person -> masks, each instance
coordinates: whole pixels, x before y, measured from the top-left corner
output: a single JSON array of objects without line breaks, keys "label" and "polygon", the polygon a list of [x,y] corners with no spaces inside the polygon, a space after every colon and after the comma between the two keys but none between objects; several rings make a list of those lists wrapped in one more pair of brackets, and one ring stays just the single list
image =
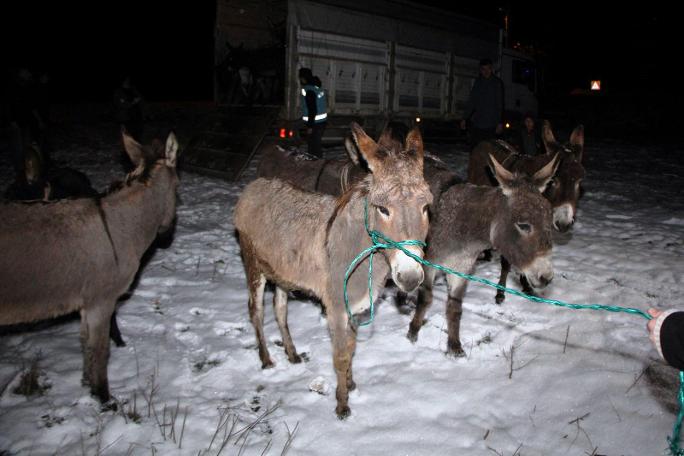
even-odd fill
[{"label": "person", "polygon": [[503,132],[503,82],[493,72],[492,60],[484,57],[480,62],[479,70],[480,74],[473,84],[464,112],[465,116],[460,123],[460,128],[465,130],[467,126],[466,121],[470,121],[470,143],[473,148],[481,141],[494,138]]},{"label": "person", "polygon": [[542,144],[541,135],[536,127],[535,119],[533,113],[526,113],[523,118],[523,124],[518,134],[514,136],[512,143],[520,153],[533,156],[539,154],[542,149]]},{"label": "person", "polygon": [[651,340],[655,346],[662,359],[670,365],[680,370],[684,370],[684,311],[680,311],[673,309],[662,311],[651,307],[647,312],[652,318],[647,324],[647,329]]},{"label": "person", "polygon": [[[35,142],[43,149],[46,136],[45,123],[41,116],[39,108],[37,88],[34,76],[30,70],[24,67],[16,70],[9,93],[9,107],[10,123],[18,130],[12,135],[13,145],[12,162],[17,179],[21,181],[24,177],[24,144]],[[49,156],[45,156],[46,162],[49,161]]]},{"label": "person", "polygon": [[298,75],[300,83],[302,87],[301,96],[302,120],[306,122],[308,145],[308,153],[318,158],[323,158],[322,145],[322,137],[327,124],[327,101],[325,93],[320,84],[320,79],[314,76],[310,68],[300,68]]},{"label": "person", "polygon": [[115,91],[113,96],[114,112],[114,116],[117,123],[123,126],[130,135],[139,142],[141,142],[144,128],[144,119],[142,107],[142,97],[140,93],[133,85],[130,77],[126,76],[119,87]]}]

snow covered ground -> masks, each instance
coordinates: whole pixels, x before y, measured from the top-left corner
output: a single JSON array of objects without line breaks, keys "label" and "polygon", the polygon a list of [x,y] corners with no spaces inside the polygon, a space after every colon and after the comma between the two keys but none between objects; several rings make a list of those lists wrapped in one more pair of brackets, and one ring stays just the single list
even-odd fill
[{"label": "snow covered ground", "polygon": [[[143,271],[133,295],[118,308],[119,325],[128,346],[112,349],[109,370],[111,392],[120,402],[119,412],[103,411],[80,383],[82,363],[76,318],[0,336],[0,454],[51,454],[326,455],[663,455],[675,417],[676,371],[660,362],[646,335],[646,320],[636,315],[562,309],[509,296],[502,306],[494,304],[494,290],[472,283],[465,298],[461,334],[467,358],[445,357],[444,279],[438,280],[434,304],[416,345],[405,337],[410,317],[396,310],[391,289],[379,304],[375,324],[361,329],[353,368],[358,389],[350,394],[351,417],[342,422],[335,416],[335,381],[327,325],[317,305],[309,301],[290,300],[289,325],[298,350],[307,354],[308,361],[294,366],[286,360],[272,310],[267,305],[265,329],[276,367],[262,371],[247,310],[247,295],[238,245],[233,234],[232,209],[242,189],[255,175],[257,156],[239,183],[186,173],[182,175],[176,237],[170,248],[157,251]],[[542,295],[571,302],[612,304],[633,307],[684,307],[680,292],[684,285],[684,202],[680,193],[684,176],[683,149],[595,141],[588,130],[586,151],[589,167],[576,225],[571,234],[557,235],[554,249],[555,279]],[[56,158],[86,172],[99,189],[121,174],[116,158],[120,145],[102,124],[74,130],[57,144]],[[37,356],[41,383],[50,386],[43,395],[27,397],[13,393],[22,373]],[[464,175],[467,158],[464,145],[428,145],[430,149]],[[480,263],[476,274],[494,281],[498,276],[498,261]],[[3,188],[11,174],[5,155],[0,163]],[[340,148],[328,150],[329,156],[343,153]]]}]

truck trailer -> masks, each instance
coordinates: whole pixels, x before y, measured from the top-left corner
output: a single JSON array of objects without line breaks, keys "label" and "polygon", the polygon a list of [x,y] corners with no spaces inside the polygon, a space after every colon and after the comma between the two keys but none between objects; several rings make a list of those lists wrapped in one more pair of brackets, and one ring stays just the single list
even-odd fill
[{"label": "truck trailer", "polygon": [[215,40],[217,74],[215,88],[215,102],[227,105],[263,105],[280,106],[279,120],[281,125],[294,124],[301,116],[298,68],[309,67],[320,78],[327,95],[329,117],[358,117],[367,121],[392,118],[406,119],[412,123],[417,119],[446,121],[460,119],[473,82],[479,71],[479,60],[486,57],[493,61],[496,73],[504,82],[505,114],[507,121],[514,122],[527,112],[537,113],[537,73],[533,59],[523,53],[504,47],[504,33],[497,25],[444,10],[404,0],[376,0],[369,2],[342,0],[217,0]]}]

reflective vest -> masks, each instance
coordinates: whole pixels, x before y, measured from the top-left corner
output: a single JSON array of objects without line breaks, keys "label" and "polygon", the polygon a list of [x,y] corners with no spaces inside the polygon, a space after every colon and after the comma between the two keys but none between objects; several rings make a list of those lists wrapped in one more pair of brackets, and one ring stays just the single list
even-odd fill
[{"label": "reflective vest", "polygon": [[306,102],[306,91],[313,91],[316,96],[316,108],[317,112],[314,121],[316,123],[321,123],[327,120],[327,99],[324,90],[314,85],[306,85],[302,87],[301,94],[302,119],[306,122],[308,122],[309,118],[308,108]]}]

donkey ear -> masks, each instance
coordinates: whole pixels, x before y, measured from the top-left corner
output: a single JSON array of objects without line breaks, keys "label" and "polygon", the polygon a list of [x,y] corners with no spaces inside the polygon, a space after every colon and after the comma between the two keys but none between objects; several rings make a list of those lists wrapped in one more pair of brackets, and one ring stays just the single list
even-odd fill
[{"label": "donkey ear", "polygon": [[415,127],[406,135],[406,149],[415,152],[422,169],[424,157],[424,145],[421,133],[419,127]]},{"label": "donkey ear", "polygon": [[356,122],[352,122],[351,125],[352,134],[357,148],[368,164],[370,171],[375,172],[381,164],[382,158],[378,151],[378,146],[376,142],[368,136],[365,132]]},{"label": "donkey ear", "polygon": [[551,146],[557,142],[553,133],[550,122],[548,120],[544,120],[543,124],[542,133],[542,138],[547,154],[552,152]]},{"label": "donkey ear", "polygon": [[124,127],[122,127],[122,136],[125,149],[131,161],[136,169],[144,167],[144,158],[142,146],[131,136],[128,133]]},{"label": "donkey ear", "polygon": [[514,175],[509,171],[504,168],[494,157],[491,153],[490,155],[489,153],[490,167],[504,194],[508,196],[510,194],[512,183],[514,179]]},{"label": "donkey ear", "polygon": [[560,153],[556,153],[550,161],[543,167],[535,173],[532,177],[532,182],[538,189],[541,194],[545,191],[546,187],[555,174],[557,170],[560,163],[559,154]]},{"label": "donkey ear", "polygon": [[178,143],[174,132],[172,130],[168,136],[166,141],[165,150],[165,154],[166,162],[167,166],[171,167],[175,167],[177,162]]},{"label": "donkey ear", "polygon": [[344,141],[344,145],[347,153],[352,162],[357,166],[360,166],[360,161],[359,152],[354,141],[351,137],[346,137]]},{"label": "donkey ear", "polygon": [[579,146],[579,151],[577,159],[581,164],[582,160],[584,144],[584,129],[583,125],[578,125],[573,131],[570,138],[570,144],[574,145]]}]

